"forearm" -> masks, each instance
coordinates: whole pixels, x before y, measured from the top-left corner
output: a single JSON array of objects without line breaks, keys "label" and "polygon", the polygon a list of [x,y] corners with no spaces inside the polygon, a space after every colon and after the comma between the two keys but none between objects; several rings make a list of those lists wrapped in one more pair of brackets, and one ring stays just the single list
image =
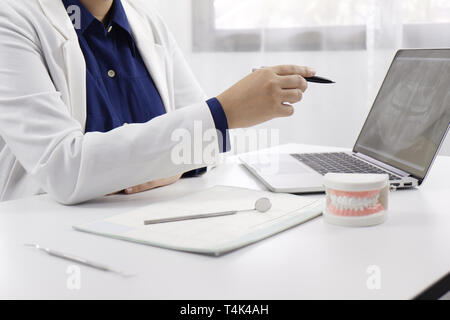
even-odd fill
[{"label": "forearm", "polygon": [[[202,141],[202,132],[197,132],[200,125],[204,131],[210,129],[215,132],[214,124],[206,104],[201,104],[187,107],[154,119],[148,123],[127,125],[105,133],[94,132],[83,135],[80,128],[74,125],[63,130],[52,130],[49,124],[31,124],[33,117],[23,119],[22,127],[30,131],[30,139],[25,138],[16,125],[2,125],[1,132],[10,148],[29,174],[33,176],[42,188],[59,202],[66,204],[80,203],[106,194],[151,181],[172,176],[211,164],[202,157],[204,149],[213,146],[217,149],[217,141]],[[181,144],[192,149],[184,151],[192,157],[182,162],[174,158],[173,149]],[[188,134],[187,138],[200,138],[195,141],[176,141],[172,135],[176,129]],[[5,111],[0,118],[2,124],[7,124]],[[194,155],[200,151],[201,157]]]}]

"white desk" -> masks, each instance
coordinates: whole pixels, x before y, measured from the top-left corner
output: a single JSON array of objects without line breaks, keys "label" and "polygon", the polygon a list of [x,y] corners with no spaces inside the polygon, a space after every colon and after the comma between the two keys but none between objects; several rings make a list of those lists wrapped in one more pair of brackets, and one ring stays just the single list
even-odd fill
[{"label": "white desk", "polygon": [[[438,157],[427,181],[418,190],[391,192],[388,220],[383,225],[367,228],[346,228],[325,224],[321,217],[260,242],[218,258],[168,250],[72,231],[72,225],[124,212],[134,208],[218,184],[233,185],[254,188],[264,188],[239,164],[221,165],[200,178],[186,179],[171,186],[132,196],[118,195],[105,198],[78,206],[68,207],[57,204],[47,196],[39,196],[0,204],[0,298],[62,298],[205,299],[257,299],[360,298],[364,299],[397,298],[404,299],[411,298],[446,274],[450,268],[450,157]],[[125,271],[138,273],[136,277],[127,278],[81,266],[81,289],[69,290],[66,283],[68,279],[67,268],[73,263],[48,256],[22,245],[29,242],[36,243],[104,263]],[[381,290],[368,290],[366,283],[369,276],[366,272],[369,265],[378,265],[381,271]],[[279,148],[285,152],[324,151],[323,147],[299,145],[290,145]]]}]

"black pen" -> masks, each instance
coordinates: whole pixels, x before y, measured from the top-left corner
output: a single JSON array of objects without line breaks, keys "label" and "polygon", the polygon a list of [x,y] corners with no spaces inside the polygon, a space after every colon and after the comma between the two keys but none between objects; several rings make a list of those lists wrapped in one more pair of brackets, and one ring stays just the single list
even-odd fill
[{"label": "black pen", "polygon": [[336,82],[333,81],[322,77],[316,76],[312,76],[314,77],[305,77],[304,79],[309,82],[319,83],[326,84],[331,84]]},{"label": "black pen", "polygon": [[[327,84],[331,84],[335,83],[335,82],[326,78],[318,76],[313,76],[311,77],[305,77],[304,79],[308,82],[318,83]],[[257,68],[255,68],[251,70],[253,72],[259,69]]]}]

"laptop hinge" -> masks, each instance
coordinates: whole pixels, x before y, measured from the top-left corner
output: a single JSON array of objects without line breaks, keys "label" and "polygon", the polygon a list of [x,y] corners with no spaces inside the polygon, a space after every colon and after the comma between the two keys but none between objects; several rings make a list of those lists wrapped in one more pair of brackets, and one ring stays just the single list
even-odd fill
[{"label": "laptop hinge", "polygon": [[356,152],[353,152],[353,155],[359,158],[384,169],[385,170],[392,172],[399,176],[404,177],[411,176],[411,174],[389,165],[364,154]]}]

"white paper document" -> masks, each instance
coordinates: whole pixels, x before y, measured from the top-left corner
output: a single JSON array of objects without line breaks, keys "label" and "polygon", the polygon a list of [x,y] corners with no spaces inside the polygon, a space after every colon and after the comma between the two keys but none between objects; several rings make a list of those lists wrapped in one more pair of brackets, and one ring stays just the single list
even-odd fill
[{"label": "white paper document", "polygon": [[[263,239],[318,216],[322,213],[324,206],[324,199],[254,190],[225,186],[217,186],[212,188],[169,201],[152,204],[130,212],[85,224],[74,226],[76,230],[170,249],[216,255],[220,255]],[[272,207],[268,212],[262,213],[255,210],[240,212],[235,215],[148,225],[144,225],[144,221],[148,220],[217,212],[239,210],[246,210],[254,208],[255,201],[262,197],[266,197],[270,199]]]}]

